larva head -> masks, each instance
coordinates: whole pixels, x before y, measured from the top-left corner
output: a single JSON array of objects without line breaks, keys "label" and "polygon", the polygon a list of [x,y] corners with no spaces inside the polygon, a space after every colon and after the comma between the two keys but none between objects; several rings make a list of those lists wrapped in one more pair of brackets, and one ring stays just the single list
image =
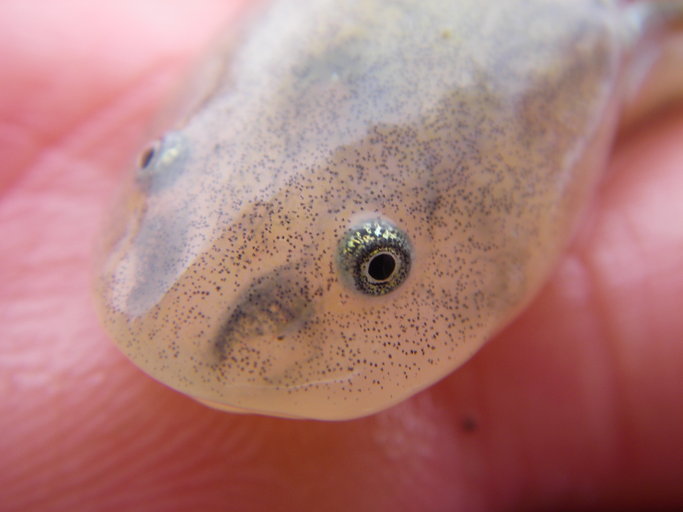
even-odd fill
[{"label": "larva head", "polygon": [[541,283],[565,240],[612,129],[600,121],[608,114],[617,65],[617,39],[609,22],[613,7],[598,0],[413,1],[279,2],[248,34],[229,59],[222,86],[185,125],[167,135],[146,154],[127,195],[125,218],[110,232],[98,290],[104,323],[125,354],[154,377],[212,406],[284,416],[341,419],[371,414],[415,393],[457,368],[530,299]]}]

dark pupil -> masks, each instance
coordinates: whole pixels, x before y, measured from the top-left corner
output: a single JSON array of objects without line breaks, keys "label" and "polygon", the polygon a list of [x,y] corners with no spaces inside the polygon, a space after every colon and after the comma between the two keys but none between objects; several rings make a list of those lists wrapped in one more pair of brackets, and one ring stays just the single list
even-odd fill
[{"label": "dark pupil", "polygon": [[144,169],[145,168],[149,165],[154,155],[155,151],[153,147],[150,147],[143,153],[140,159],[140,167]]},{"label": "dark pupil", "polygon": [[382,281],[388,279],[394,271],[396,264],[394,257],[389,254],[384,253],[376,256],[370,261],[368,268],[368,273],[373,280]]}]

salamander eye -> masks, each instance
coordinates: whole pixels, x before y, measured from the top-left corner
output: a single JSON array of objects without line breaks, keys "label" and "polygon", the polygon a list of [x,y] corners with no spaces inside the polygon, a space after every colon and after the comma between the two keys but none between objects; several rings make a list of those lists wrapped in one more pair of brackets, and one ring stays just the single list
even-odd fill
[{"label": "salamander eye", "polygon": [[156,192],[172,184],[185,170],[189,154],[188,146],[181,133],[170,131],[164,137],[150,145],[140,156],[138,169],[136,175],[136,180],[139,186],[143,188],[149,193]]},{"label": "salamander eye", "polygon": [[339,243],[337,261],[339,271],[344,282],[349,286],[367,295],[384,295],[394,290],[404,282],[408,275],[411,267],[412,249],[408,237],[404,232],[388,221],[380,219],[376,219],[361,223],[346,232]]}]

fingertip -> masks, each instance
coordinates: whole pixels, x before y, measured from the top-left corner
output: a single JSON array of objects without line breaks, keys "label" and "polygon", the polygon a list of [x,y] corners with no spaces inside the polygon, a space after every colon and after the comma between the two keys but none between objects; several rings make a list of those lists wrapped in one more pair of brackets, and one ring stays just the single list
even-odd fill
[{"label": "fingertip", "polygon": [[590,275],[593,313],[599,321],[602,339],[611,354],[617,407],[618,431],[614,433],[621,442],[620,455],[625,464],[621,471],[619,484],[631,490],[622,496],[666,504],[680,498],[678,476],[683,470],[683,437],[680,430],[683,420],[681,376],[683,372],[683,358],[681,301],[683,294],[683,158],[683,106],[652,118],[622,139],[616,147],[609,178],[601,191],[593,224],[586,231],[576,252]]}]

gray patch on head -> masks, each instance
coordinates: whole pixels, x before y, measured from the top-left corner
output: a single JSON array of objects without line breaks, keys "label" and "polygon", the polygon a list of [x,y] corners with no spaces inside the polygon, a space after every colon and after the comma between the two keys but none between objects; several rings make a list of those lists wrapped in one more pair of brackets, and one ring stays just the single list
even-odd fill
[{"label": "gray patch on head", "polygon": [[312,311],[311,305],[312,299],[307,280],[303,276],[294,274],[289,266],[284,266],[257,278],[237,300],[233,310],[219,329],[214,341],[215,354],[221,362],[231,359],[236,362],[236,346],[244,344],[249,344],[250,339],[268,337],[275,343],[300,329]]},{"label": "gray patch on head", "polygon": [[184,264],[183,259],[178,256],[183,254],[187,246],[190,228],[189,220],[186,216],[178,214],[171,216],[160,214],[144,219],[133,244],[135,264],[137,270],[135,283],[130,292],[127,302],[127,312],[133,316],[146,312],[158,302],[160,296],[167,291],[171,283],[175,281]]}]

